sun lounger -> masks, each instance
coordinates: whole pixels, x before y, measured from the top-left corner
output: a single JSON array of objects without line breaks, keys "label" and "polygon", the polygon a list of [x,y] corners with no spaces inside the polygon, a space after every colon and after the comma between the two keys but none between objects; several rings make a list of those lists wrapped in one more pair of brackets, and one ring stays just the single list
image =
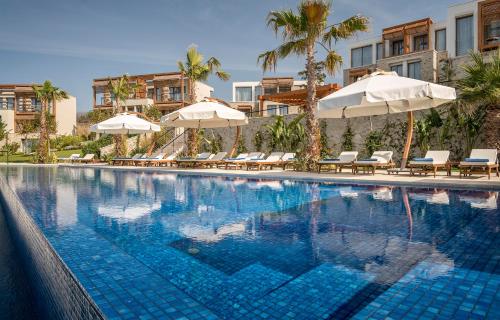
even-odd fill
[{"label": "sun lounger", "polygon": [[280,162],[284,154],[283,152],[273,152],[265,159],[249,160],[244,162],[245,166],[246,166],[246,170],[251,170],[249,169],[255,168],[260,171],[261,169],[266,168],[272,169],[273,164],[274,165],[278,165]]},{"label": "sun lounger", "polygon": [[290,165],[292,165],[293,166],[296,160],[296,154],[294,153],[285,153],[281,159],[279,163],[282,167],[283,170],[286,170],[286,167]]},{"label": "sun lounger", "polygon": [[261,152],[253,152],[248,154],[244,157],[239,157],[235,158],[225,159],[224,164],[225,169],[233,168],[236,169],[240,169],[244,165],[246,161],[257,160],[262,159],[265,155]]},{"label": "sun lounger", "polygon": [[194,166],[197,161],[202,160],[206,160],[211,159],[214,155],[208,152],[204,152],[206,153],[201,153],[197,155],[197,156],[193,158],[191,157],[181,158],[176,160],[175,163],[178,167],[190,167]]},{"label": "sun lounger", "polygon": [[150,164],[152,166],[168,166],[168,165],[172,166],[176,161],[177,156],[184,150],[184,147],[181,147],[168,156],[162,159],[158,160],[151,161]]},{"label": "sun lounger", "polygon": [[196,166],[207,167],[211,168],[215,165],[217,168],[217,165],[224,162],[224,158],[227,156],[227,152],[218,152],[216,155],[209,159],[196,161],[194,165]]},{"label": "sun lounger", "polygon": [[425,158],[416,158],[409,162],[408,166],[410,169],[410,174],[413,175],[416,173],[422,174],[423,173],[427,175],[429,173],[433,173],[436,178],[437,169],[442,168],[446,169],[447,167],[448,160],[450,153],[449,151],[439,151],[431,150],[426,152]]},{"label": "sun lounger", "polygon": [[491,173],[494,169],[498,178],[499,174],[499,167],[496,149],[473,149],[469,157],[460,162],[459,167],[460,173],[460,177],[465,176],[470,176],[473,174],[487,174],[489,179],[491,179]]},{"label": "sun lounger", "polygon": [[334,165],[334,172],[337,173],[337,169],[340,173],[343,167],[352,167],[353,162],[357,160],[358,152],[356,151],[344,151],[336,158],[329,158],[318,161],[318,173],[325,167],[330,168]]},{"label": "sun lounger", "polygon": [[95,162],[95,155],[93,154],[86,154],[84,157],[75,159],[72,161],[76,162],[85,163],[90,163]]},{"label": "sun lounger", "polygon": [[237,157],[232,158],[228,158],[224,159],[221,163],[217,164],[217,168],[224,168],[226,167],[226,163],[231,163],[238,160],[244,160],[248,157],[248,153],[241,153],[236,156]]},{"label": "sun lounger", "polygon": [[353,174],[357,174],[361,168],[364,173],[370,172],[374,175],[376,169],[381,168],[391,168],[395,166],[394,162],[392,160],[393,151],[375,151],[371,157],[367,159],[363,159],[359,160],[353,162],[352,168],[353,170]]},{"label": "sun lounger", "polygon": [[133,161],[134,165],[137,166],[148,166],[152,163],[151,162],[163,159],[165,156],[165,154],[163,153],[158,153],[158,154],[153,156],[142,158],[137,159]]},{"label": "sun lounger", "polygon": [[68,157],[65,157],[59,158],[56,160],[63,162],[71,162],[80,158],[80,154],[72,154]]},{"label": "sun lounger", "polygon": [[138,153],[131,157],[116,157],[111,160],[112,161],[112,165],[124,165],[132,162],[133,164],[133,161],[138,159],[141,158],[142,154]]}]

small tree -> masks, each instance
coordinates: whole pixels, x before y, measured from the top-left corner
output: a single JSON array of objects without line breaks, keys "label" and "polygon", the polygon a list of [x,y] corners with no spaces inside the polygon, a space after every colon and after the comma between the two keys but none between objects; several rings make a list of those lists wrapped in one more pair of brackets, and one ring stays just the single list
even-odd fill
[{"label": "small tree", "polygon": [[6,129],[7,125],[7,124],[3,122],[1,118],[0,119],[0,141],[4,139],[6,137],[7,133]]},{"label": "small tree", "polygon": [[352,129],[349,123],[348,123],[344,132],[342,136],[342,141],[341,145],[342,151],[350,151],[354,150],[354,144],[353,140],[354,136]]},{"label": "small tree", "polygon": [[257,131],[254,137],[253,141],[256,151],[261,152],[262,150],[264,139],[264,135],[261,131]]},{"label": "small tree", "polygon": [[57,87],[53,86],[49,80],[46,80],[42,86],[33,85],[32,88],[37,99],[41,102],[40,119],[40,126],[37,159],[38,163],[45,163],[49,161],[49,128],[47,122],[51,120],[50,117],[49,106],[55,107],[55,102],[68,98],[68,94],[64,91]]},{"label": "small tree", "polygon": [[161,111],[159,110],[157,106],[153,105],[149,105],[151,106],[146,106],[144,112],[143,112],[146,117],[153,121],[159,121],[162,115]]},{"label": "small tree", "polygon": [[374,130],[369,132],[365,139],[365,146],[364,144],[366,154],[368,157],[372,155],[374,151],[380,150],[380,149],[383,145],[383,141],[384,135],[382,131]]},{"label": "small tree", "polygon": [[[189,99],[191,103],[195,103],[197,100],[195,85],[197,81],[204,81],[208,79],[209,75],[214,74],[221,80],[226,81],[230,79],[230,74],[222,70],[220,61],[214,57],[209,58],[205,63],[204,58],[202,54],[198,52],[197,47],[194,45],[188,48],[185,62],[179,61],[177,62],[179,71],[183,73],[189,80],[188,93],[189,91]],[[196,154],[199,143],[197,140],[198,136],[196,133],[197,129],[188,129],[188,153],[192,155]]]},{"label": "small tree", "polygon": [[301,124],[301,120],[305,117],[305,114],[300,114],[288,123],[285,122],[283,116],[275,116],[275,122],[271,125],[266,126],[270,139],[269,145],[272,151],[295,152],[300,152],[304,147],[304,142],[306,134],[304,126]]},{"label": "small tree", "polygon": [[321,156],[323,158],[328,157],[332,152],[332,148],[329,147],[328,143],[327,128],[327,124],[325,120],[321,120],[323,121],[320,121],[320,136]]}]

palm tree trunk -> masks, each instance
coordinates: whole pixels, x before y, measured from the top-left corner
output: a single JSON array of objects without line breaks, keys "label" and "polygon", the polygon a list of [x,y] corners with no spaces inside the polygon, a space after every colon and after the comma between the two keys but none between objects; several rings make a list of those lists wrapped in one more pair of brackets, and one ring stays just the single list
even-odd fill
[{"label": "palm tree trunk", "polygon": [[[116,158],[117,157],[125,157],[127,154],[127,149],[125,143],[125,139],[126,141],[125,135],[119,134],[117,134],[113,136],[113,137],[115,148],[114,148]],[[119,100],[118,98],[114,101],[116,101],[116,111],[120,113],[120,109]]]},{"label": "palm tree trunk", "polygon": [[[188,151],[190,156],[195,156],[198,152],[198,129],[197,129],[191,128],[193,129],[188,129]],[[194,86],[195,81],[192,79],[189,80],[189,84],[190,100],[191,104],[196,103],[196,92]]]},{"label": "palm tree trunk", "polygon": [[320,154],[320,129],[318,121],[315,115],[316,103],[316,81],[314,51],[314,44],[309,44],[307,50],[307,60],[306,64],[307,76],[307,97],[305,109],[306,117],[306,128],[308,132],[309,142],[307,146],[308,163],[307,165],[310,170],[316,161],[319,160]]},{"label": "palm tree trunk", "polygon": [[47,101],[43,101],[40,116],[40,128],[38,148],[38,162],[41,163],[46,163],[48,160],[48,140],[46,116],[47,110]]}]

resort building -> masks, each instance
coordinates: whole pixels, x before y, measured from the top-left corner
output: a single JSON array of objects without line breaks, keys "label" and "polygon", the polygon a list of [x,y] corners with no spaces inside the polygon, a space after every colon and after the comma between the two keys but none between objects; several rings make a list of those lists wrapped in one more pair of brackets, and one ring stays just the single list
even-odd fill
[{"label": "resort building", "polygon": [[268,99],[264,99],[264,96],[269,96],[281,93],[286,93],[307,88],[307,81],[303,80],[296,80],[292,77],[268,77],[258,81],[233,82],[232,93],[232,106],[241,111],[247,112],[248,116],[264,116],[279,115],[296,114],[299,110],[297,106],[285,104]]},{"label": "resort building", "polygon": [[[37,139],[38,135],[34,133],[26,133],[23,128],[25,124],[36,119],[42,109],[41,101],[36,98],[32,88],[33,84],[0,84],[0,118],[6,125],[6,130],[8,133],[9,142],[15,142],[20,143],[22,151],[28,151],[34,139]],[[49,104],[49,109],[50,113],[55,116],[56,126],[56,135],[73,135],[76,124],[76,98],[70,95],[69,98]],[[2,146],[5,142],[5,140],[0,142]]]},{"label": "resort building", "polygon": [[[191,103],[189,96],[191,86],[194,86],[195,93],[197,101],[213,95],[214,89],[206,84],[198,81],[193,83],[185,76],[180,72],[168,72],[166,73],[160,73],[133,75],[128,76],[130,83],[136,85],[137,89],[133,92],[125,102],[126,111],[135,112],[142,112],[143,106],[155,105],[164,115]],[[113,95],[108,85],[110,79],[115,81],[120,77],[105,77],[93,80],[92,86],[93,90],[93,109],[107,110],[111,110],[115,103]]]},{"label": "resort building", "polygon": [[348,69],[344,69],[344,85],[350,84],[360,77],[377,69],[396,72],[402,76],[434,82],[449,82],[460,78],[462,72],[458,66],[468,61],[468,54],[471,50],[486,53],[492,50],[498,49],[500,42],[500,0],[478,0],[460,4],[449,6],[446,20],[441,22],[434,22],[430,17],[383,28],[381,36],[352,43],[349,47]]}]

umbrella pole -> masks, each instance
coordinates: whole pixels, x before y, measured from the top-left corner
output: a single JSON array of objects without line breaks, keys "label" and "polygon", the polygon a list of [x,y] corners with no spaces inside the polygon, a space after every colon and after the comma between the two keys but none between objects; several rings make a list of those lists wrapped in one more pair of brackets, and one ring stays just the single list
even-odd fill
[{"label": "umbrella pole", "polygon": [[401,163],[401,169],[405,169],[408,160],[409,152],[412,140],[413,132],[414,119],[413,112],[409,111],[407,114],[408,125],[407,130],[407,136],[405,146],[403,151],[403,155]]},{"label": "umbrella pole", "polygon": [[239,139],[241,133],[241,129],[240,126],[237,126],[236,129],[236,134],[235,141],[229,155],[229,157],[233,157],[235,152],[236,152],[237,147]]}]

